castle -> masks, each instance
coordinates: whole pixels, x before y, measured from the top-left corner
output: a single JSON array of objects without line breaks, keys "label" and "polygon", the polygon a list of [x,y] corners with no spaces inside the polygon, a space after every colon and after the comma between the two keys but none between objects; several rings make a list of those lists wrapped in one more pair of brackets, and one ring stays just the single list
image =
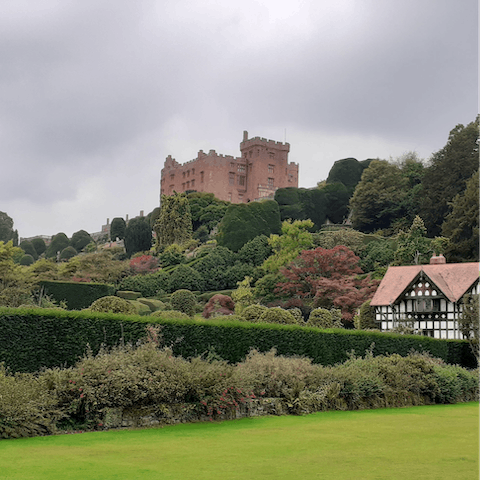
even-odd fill
[{"label": "castle", "polygon": [[236,203],[244,203],[265,198],[272,198],[277,188],[292,187],[298,187],[298,164],[288,162],[289,144],[258,137],[248,138],[248,132],[244,131],[243,140],[240,144],[241,157],[217,154],[213,149],[207,154],[200,150],[196,158],[183,164],[178,163],[170,154],[166,159],[161,173],[160,194],[171,195],[175,192],[193,191],[213,193],[216,198]]}]

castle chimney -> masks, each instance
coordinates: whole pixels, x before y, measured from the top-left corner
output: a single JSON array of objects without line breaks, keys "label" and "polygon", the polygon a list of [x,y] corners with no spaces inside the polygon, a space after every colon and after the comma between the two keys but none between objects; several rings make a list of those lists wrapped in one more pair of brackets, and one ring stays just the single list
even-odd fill
[{"label": "castle chimney", "polygon": [[140,217],[144,217],[144,210],[140,210]]},{"label": "castle chimney", "polygon": [[434,252],[434,255],[431,257],[430,262],[431,265],[442,264],[446,264],[446,260],[444,256],[441,254],[437,256]]},{"label": "castle chimney", "polygon": [[243,140],[244,142],[248,140],[248,131],[245,130],[243,133]]}]

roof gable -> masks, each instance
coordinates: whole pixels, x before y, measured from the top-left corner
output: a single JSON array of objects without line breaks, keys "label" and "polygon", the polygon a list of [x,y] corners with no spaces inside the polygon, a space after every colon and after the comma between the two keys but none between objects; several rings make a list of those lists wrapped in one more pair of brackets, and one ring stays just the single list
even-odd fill
[{"label": "roof gable", "polygon": [[473,285],[479,279],[479,263],[471,263],[442,264],[430,265],[421,265],[389,267],[386,274],[379,285],[371,302],[371,306],[382,306],[394,304],[421,272],[432,281],[451,302],[457,302]]}]

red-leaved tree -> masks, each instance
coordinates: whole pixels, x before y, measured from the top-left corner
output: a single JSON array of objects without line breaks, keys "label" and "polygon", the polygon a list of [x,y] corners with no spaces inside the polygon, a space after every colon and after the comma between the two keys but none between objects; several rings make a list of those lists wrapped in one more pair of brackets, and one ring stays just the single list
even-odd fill
[{"label": "red-leaved tree", "polygon": [[286,277],[287,281],[278,283],[275,292],[283,295],[304,300],[316,307],[332,308],[333,307],[340,308],[342,312],[342,317],[345,322],[351,322],[357,308],[365,301],[372,297],[379,282],[368,277],[363,279],[357,277],[364,272],[358,267],[359,258],[351,250],[344,246],[337,246],[331,249],[317,248],[313,250],[305,250],[293,261],[280,272]]}]

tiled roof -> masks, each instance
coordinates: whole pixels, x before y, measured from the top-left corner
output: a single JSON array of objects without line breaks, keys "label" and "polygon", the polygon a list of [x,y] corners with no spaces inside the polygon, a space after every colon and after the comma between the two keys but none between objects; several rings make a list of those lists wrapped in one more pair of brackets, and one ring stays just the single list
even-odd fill
[{"label": "tiled roof", "polygon": [[420,272],[424,273],[442,292],[451,302],[457,302],[472,286],[479,277],[479,268],[480,264],[476,262],[468,263],[402,266],[389,267],[386,274],[379,285],[371,302],[371,306],[384,306],[394,304],[399,297],[405,290],[415,279]]}]

